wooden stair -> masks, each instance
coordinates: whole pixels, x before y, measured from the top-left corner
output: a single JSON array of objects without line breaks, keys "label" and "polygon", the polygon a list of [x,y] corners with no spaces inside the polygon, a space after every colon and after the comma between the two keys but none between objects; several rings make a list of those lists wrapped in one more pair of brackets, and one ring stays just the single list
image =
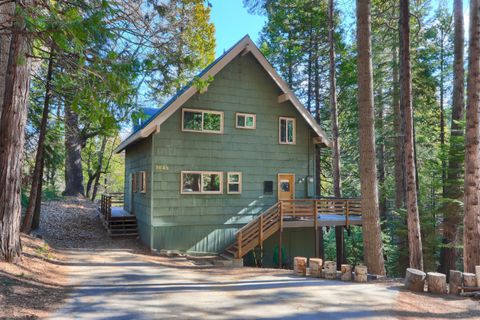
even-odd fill
[{"label": "wooden stair", "polygon": [[277,202],[276,204],[266,210],[239,230],[236,232],[236,241],[231,245],[227,247],[221,256],[228,259],[241,258],[256,247],[262,244],[266,240],[282,228],[282,207],[281,202]]},{"label": "wooden stair", "polygon": [[107,229],[111,237],[138,237],[138,229],[136,216],[133,215],[129,216],[110,217],[107,223]]}]

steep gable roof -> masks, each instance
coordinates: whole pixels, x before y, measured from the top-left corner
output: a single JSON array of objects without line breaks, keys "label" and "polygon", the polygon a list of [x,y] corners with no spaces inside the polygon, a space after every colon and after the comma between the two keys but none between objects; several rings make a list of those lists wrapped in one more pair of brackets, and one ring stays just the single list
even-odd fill
[{"label": "steep gable roof", "polygon": [[[324,131],[291,90],[254,43],[247,34],[238,42],[198,74],[198,78],[205,80],[216,75],[237,56],[251,53],[283,92],[278,98],[279,103],[290,101],[317,135],[316,142],[330,147],[331,143]],[[159,132],[161,124],[163,123],[189,99],[198,92],[192,81],[184,87],[174,96],[161,107],[149,120],[144,123],[120,144],[115,150],[116,153],[120,152],[139,139],[145,138],[155,132]]]}]

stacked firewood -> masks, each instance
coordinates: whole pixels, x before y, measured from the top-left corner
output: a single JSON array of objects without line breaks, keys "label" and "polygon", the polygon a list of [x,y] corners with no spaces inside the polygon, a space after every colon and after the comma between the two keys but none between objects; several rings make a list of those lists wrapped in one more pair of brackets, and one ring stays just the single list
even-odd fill
[{"label": "stacked firewood", "polygon": [[480,299],[480,266],[476,266],[475,273],[463,273],[460,271],[450,269],[448,287],[446,280],[446,275],[441,273],[431,272],[426,273],[420,270],[407,267],[405,279],[405,287],[412,291],[419,292],[423,292],[426,286],[428,292],[436,294],[447,294],[458,295]]}]

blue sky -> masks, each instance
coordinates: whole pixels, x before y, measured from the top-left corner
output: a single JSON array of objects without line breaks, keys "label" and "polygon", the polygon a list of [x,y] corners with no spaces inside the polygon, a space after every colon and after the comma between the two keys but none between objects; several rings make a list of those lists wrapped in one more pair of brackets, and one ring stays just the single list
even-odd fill
[{"label": "blue sky", "polygon": [[[214,23],[216,30],[215,34],[217,43],[216,52],[216,58],[220,55],[234,44],[246,34],[249,34],[253,41],[257,43],[259,33],[266,21],[265,17],[249,14],[243,6],[243,0],[209,0],[212,5],[211,12],[211,21]],[[336,5],[339,6],[343,13],[344,23],[351,25],[354,21],[355,0],[336,0]],[[468,0],[464,0],[464,13],[466,31],[468,31],[467,27],[469,22],[468,9],[469,5]],[[452,8],[453,4],[453,0],[432,0],[431,4],[433,8],[437,8],[439,1],[445,1],[448,7]]]},{"label": "blue sky", "polygon": [[224,51],[228,49],[233,45],[241,38],[248,33],[253,41],[257,42],[258,36],[266,20],[265,17],[249,14],[243,6],[243,0],[209,0],[212,5],[211,12],[211,20],[214,24],[216,29],[215,34],[217,43],[216,56],[221,55]]}]

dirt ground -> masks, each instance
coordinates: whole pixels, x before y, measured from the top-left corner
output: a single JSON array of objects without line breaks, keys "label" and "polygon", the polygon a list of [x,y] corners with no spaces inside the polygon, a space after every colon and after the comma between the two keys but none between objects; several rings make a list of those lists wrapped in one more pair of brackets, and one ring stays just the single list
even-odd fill
[{"label": "dirt ground", "polygon": [[[102,225],[95,205],[85,200],[70,199],[62,201],[48,202],[42,204],[41,229],[33,236],[21,236],[24,253],[21,263],[15,264],[0,263],[0,318],[29,319],[43,318],[59,307],[69,292],[72,292],[72,285],[68,278],[69,263],[74,258],[71,252],[78,249],[101,250],[120,249],[129,251],[136,258],[165,267],[183,269],[195,269],[199,277],[227,277],[233,280],[245,280],[261,276],[269,276],[279,272],[279,270],[246,268],[234,269],[213,267],[208,260],[190,260],[183,257],[169,258],[159,256],[149,252],[137,239],[110,239]],[[399,319],[480,319],[480,302],[469,299],[444,296],[440,297],[427,294],[416,294],[403,291],[401,283],[393,284],[399,292],[392,315]]]},{"label": "dirt ground", "polygon": [[15,319],[33,319],[46,316],[60,305],[69,289],[67,283],[66,275],[67,269],[63,264],[64,258],[61,252],[51,249],[43,240],[36,238],[23,235],[21,238],[23,250],[23,255],[21,261],[15,264],[8,264],[0,261],[0,318]]}]

